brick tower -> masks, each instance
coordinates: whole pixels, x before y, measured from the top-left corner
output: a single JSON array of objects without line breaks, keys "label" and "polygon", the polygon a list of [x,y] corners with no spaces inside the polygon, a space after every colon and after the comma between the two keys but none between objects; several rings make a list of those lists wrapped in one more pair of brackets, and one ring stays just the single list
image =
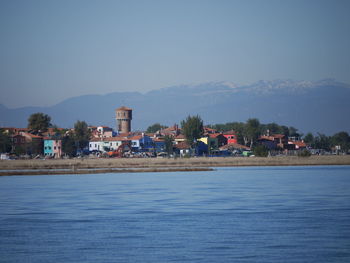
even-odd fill
[{"label": "brick tower", "polygon": [[132,111],[132,109],[124,106],[123,106],[117,109],[116,110],[117,129],[118,133],[129,133],[131,130]]}]

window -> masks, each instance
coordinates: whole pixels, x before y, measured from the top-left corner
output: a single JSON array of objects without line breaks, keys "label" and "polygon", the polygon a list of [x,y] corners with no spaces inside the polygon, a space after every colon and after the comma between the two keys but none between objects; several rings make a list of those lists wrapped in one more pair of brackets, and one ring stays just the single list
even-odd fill
[{"label": "window", "polygon": [[15,138],[14,137],[14,142],[17,143],[17,139]]}]

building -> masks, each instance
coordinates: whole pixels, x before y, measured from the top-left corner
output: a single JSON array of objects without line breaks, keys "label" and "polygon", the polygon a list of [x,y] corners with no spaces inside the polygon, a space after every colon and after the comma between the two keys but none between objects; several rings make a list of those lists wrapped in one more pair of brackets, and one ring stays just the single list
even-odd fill
[{"label": "building", "polygon": [[223,136],[227,138],[227,144],[231,144],[232,143],[237,144],[238,142],[237,137],[237,133],[235,131],[231,130],[232,131],[227,131],[223,133]]},{"label": "building", "polygon": [[131,142],[131,146],[133,151],[154,151],[155,147],[152,138],[144,134],[140,134],[142,135],[135,135],[129,138],[128,138]]},{"label": "building", "polygon": [[131,130],[132,111],[132,109],[124,106],[123,106],[117,109],[116,110],[117,129],[118,133],[129,133]]},{"label": "building", "polygon": [[117,150],[119,146],[126,142],[130,142],[130,140],[129,140],[124,137],[108,137],[104,138],[92,138],[89,142],[89,151],[92,152],[98,151],[99,152],[106,152],[113,151]]},{"label": "building", "polygon": [[44,138],[44,155],[50,157],[57,158],[61,158],[62,154],[62,140],[48,138]]}]

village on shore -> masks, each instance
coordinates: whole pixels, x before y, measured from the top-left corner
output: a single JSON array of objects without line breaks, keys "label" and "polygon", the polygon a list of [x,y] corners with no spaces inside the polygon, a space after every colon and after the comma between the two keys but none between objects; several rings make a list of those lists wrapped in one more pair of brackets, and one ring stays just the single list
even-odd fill
[{"label": "village on shore", "polygon": [[[239,136],[243,137],[238,131],[232,130],[221,131],[213,127],[204,126],[199,116],[188,117],[187,122],[192,122],[192,126],[185,128],[186,122],[183,121],[181,129],[178,124],[168,127],[155,124],[152,131],[131,132],[132,110],[133,109],[123,106],[116,110],[117,130],[107,126],[87,126],[85,134],[80,134],[80,140],[68,140],[72,134],[77,138],[79,133],[85,133],[77,129],[66,129],[55,127],[49,127],[43,131],[34,132],[30,127],[24,128],[3,127],[0,132],[8,138],[7,146],[2,138],[1,159],[18,159],[43,158],[47,159],[58,158],[65,158],[87,156],[91,158],[109,158],[113,157],[120,158],[185,157],[204,156],[210,157],[245,156],[263,156],[286,155],[309,156],[313,154],[347,154],[349,149],[342,151],[341,145],[336,145],[330,149],[314,149],[311,143],[306,142],[295,133],[290,136],[279,133],[271,133],[268,128],[264,134],[255,132],[255,140],[246,136],[244,140],[245,144],[239,143]],[[87,125],[84,121],[79,123]]]}]

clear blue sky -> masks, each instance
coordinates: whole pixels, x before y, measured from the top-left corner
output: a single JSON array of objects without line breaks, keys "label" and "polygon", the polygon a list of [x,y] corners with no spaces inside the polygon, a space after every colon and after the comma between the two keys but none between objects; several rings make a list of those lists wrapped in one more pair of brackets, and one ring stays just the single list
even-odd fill
[{"label": "clear blue sky", "polygon": [[253,1],[193,1],[189,0],[181,1],[96,1],[79,0],[70,1],[0,0],[0,103],[10,107],[27,106],[44,106],[51,105],[69,97],[86,94],[103,94],[116,91],[146,91],[174,85],[212,81],[230,81],[240,84],[249,84],[259,80],[287,79],[300,80],[317,80],[325,78],[333,78],[350,84],[350,1],[329,0]]}]

